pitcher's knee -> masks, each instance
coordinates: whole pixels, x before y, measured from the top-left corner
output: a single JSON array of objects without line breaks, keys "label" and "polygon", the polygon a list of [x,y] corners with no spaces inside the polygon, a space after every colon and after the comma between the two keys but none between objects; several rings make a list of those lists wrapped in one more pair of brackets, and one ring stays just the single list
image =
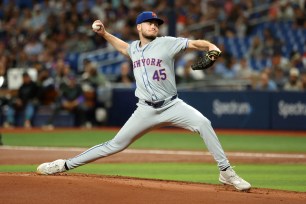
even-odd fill
[{"label": "pitcher's knee", "polygon": [[193,131],[200,133],[204,131],[202,130],[206,130],[208,127],[210,130],[211,126],[211,121],[207,119],[207,118],[203,116],[193,123],[194,124],[193,129]]},{"label": "pitcher's knee", "polygon": [[115,152],[118,152],[122,151],[128,147],[129,145],[129,143],[125,142],[119,142],[114,140],[110,140],[108,143],[108,146],[113,149],[117,151]]},{"label": "pitcher's knee", "polygon": [[202,126],[208,127],[206,126],[211,126],[211,121],[205,117],[202,117],[201,120],[199,120],[197,124],[199,125],[197,126],[204,127]]}]

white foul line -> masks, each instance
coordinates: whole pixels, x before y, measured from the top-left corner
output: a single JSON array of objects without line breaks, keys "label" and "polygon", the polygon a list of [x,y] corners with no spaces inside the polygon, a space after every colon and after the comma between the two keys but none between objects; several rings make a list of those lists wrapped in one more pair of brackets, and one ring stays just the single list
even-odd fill
[{"label": "white foul line", "polygon": [[[208,156],[212,155],[208,152],[198,151],[175,150],[143,150],[131,149],[127,149],[123,151],[122,152],[122,153],[131,154],[146,154],[167,155],[182,155],[203,156]],[[259,153],[239,152],[227,152],[226,154],[227,156],[238,157],[245,157],[260,158],[264,157],[265,158],[277,158],[300,159],[304,159],[306,158],[306,154],[295,154],[273,153]],[[14,146],[0,146],[0,150],[14,150],[29,151],[34,150],[49,151],[66,151],[70,152],[75,151],[84,151],[87,149],[85,148],[79,148],[69,147],[71,148],[63,147],[44,147]]]}]

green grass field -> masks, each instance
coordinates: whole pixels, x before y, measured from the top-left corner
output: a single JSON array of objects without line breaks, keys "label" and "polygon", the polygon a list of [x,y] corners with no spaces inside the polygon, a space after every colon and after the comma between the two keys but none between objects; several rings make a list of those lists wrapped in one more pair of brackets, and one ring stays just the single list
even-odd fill
[{"label": "green grass field", "polygon": [[[112,138],[116,133],[116,131],[106,130],[107,131],[98,130],[94,131],[73,131],[53,132],[15,133],[7,133],[3,134],[3,142],[5,145],[20,146],[34,146],[57,147],[90,147],[108,140]],[[226,151],[236,151],[259,152],[281,152],[302,153],[306,153],[306,137],[295,137],[291,135],[285,136],[278,136],[264,135],[256,136],[221,134],[218,135],[223,147]],[[207,150],[201,138],[196,134],[183,132],[181,133],[173,133],[169,132],[165,133],[157,132],[152,132],[145,135],[130,146],[131,148],[138,149],[166,149],[189,150]]]},{"label": "green grass field", "polygon": [[[145,178],[211,183],[213,184],[218,183],[218,170],[216,166],[212,164],[190,163],[132,163],[130,164],[90,164],[83,166],[71,171],[73,173],[82,173],[127,176]],[[236,170],[242,177],[251,182],[252,187],[288,190],[293,191],[306,192],[306,164],[237,164]],[[26,133],[8,133],[2,134],[2,140],[5,145],[18,146],[37,146],[60,147],[89,147],[110,139],[115,135],[115,131],[108,130],[104,131],[77,131]],[[292,153],[306,153],[306,137],[282,136],[260,135],[261,136],[227,135],[218,135],[225,151],[271,152]],[[197,135],[184,132],[180,133],[169,133],[153,132],[146,135],[134,143],[130,148],[137,149],[164,149],[187,150],[206,150],[201,138]],[[0,165],[0,172],[34,172],[37,165]]]}]

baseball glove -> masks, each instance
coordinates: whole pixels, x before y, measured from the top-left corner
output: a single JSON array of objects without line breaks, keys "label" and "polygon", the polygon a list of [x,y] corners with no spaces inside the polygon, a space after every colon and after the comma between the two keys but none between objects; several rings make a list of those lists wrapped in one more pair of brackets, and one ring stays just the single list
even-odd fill
[{"label": "baseball glove", "polygon": [[220,56],[221,52],[216,50],[212,50],[204,53],[204,56],[200,57],[201,58],[197,59],[195,63],[191,65],[191,68],[194,70],[202,70],[207,69],[212,66],[218,57]]}]

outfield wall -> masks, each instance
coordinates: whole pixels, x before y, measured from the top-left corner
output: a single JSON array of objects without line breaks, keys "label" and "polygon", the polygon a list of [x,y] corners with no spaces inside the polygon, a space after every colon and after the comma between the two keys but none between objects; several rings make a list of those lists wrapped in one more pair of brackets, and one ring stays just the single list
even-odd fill
[{"label": "outfield wall", "polygon": [[[179,97],[186,102],[197,109],[209,119],[210,119],[214,128],[241,129],[263,129],[306,130],[306,96],[305,92],[266,92],[244,91],[235,92],[229,91],[179,91]],[[109,126],[122,126],[136,108],[137,100],[134,95],[134,90],[128,89],[114,89],[113,96],[113,105],[109,111]]]}]

